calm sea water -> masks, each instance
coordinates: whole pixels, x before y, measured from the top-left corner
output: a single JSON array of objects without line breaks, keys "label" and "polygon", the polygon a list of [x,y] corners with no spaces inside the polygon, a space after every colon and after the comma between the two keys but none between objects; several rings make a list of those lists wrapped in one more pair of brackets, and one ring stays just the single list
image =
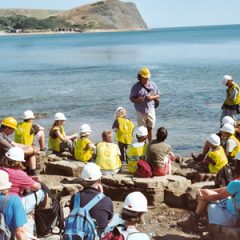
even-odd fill
[{"label": "calm sea water", "polygon": [[147,31],[115,33],[94,33],[67,35],[9,36],[0,37],[0,82],[1,86],[0,103],[0,118],[10,115],[20,119],[25,110],[30,109],[40,114],[40,118],[36,120],[45,127],[47,133],[53,122],[54,113],[61,111],[65,113],[68,118],[65,126],[67,133],[78,132],[81,124],[89,123],[94,131],[91,137],[94,142],[99,141],[102,130],[110,128],[114,119],[114,111],[119,105],[127,108],[129,117],[136,123],[133,105],[129,100],[129,94],[131,87],[136,81],[136,76],[139,69],[144,66],[149,67],[152,73],[152,79],[158,86],[161,92],[161,99],[160,106],[157,111],[157,123],[156,127],[165,126],[169,131],[168,143],[172,145],[175,152],[184,156],[188,155],[193,151],[199,151],[206,137],[217,130],[219,126],[220,108],[225,96],[225,89],[221,82],[223,75],[228,74],[234,76],[236,82],[240,83],[240,25],[233,26],[200,27],[186,28],[159,29]]}]

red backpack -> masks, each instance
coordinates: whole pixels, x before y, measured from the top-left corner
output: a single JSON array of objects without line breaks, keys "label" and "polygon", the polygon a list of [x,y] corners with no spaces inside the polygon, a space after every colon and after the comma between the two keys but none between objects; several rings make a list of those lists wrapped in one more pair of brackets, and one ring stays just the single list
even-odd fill
[{"label": "red backpack", "polygon": [[100,239],[103,240],[125,240],[124,235],[122,234],[120,229],[125,225],[117,225],[117,226],[113,228],[113,230],[108,233],[102,238]]},{"label": "red backpack", "polygon": [[152,168],[151,167],[147,161],[145,160],[139,160],[137,163],[137,167],[136,176],[145,178],[149,178],[153,176]]}]

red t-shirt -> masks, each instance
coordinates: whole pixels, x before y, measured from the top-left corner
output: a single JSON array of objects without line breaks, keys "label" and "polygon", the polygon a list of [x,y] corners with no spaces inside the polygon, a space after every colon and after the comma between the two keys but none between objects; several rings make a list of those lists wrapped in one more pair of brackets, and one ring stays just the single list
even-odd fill
[{"label": "red t-shirt", "polygon": [[20,196],[22,196],[21,193],[24,189],[29,189],[35,182],[34,180],[23,171],[19,169],[15,169],[4,167],[0,167],[0,170],[3,170],[7,172],[9,176],[9,180],[12,184],[11,188],[9,189],[9,193],[12,194],[16,194]]}]

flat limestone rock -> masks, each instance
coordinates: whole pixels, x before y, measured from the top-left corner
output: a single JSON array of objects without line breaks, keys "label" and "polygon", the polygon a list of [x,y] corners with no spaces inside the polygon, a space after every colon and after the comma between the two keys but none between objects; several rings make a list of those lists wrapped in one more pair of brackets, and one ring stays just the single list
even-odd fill
[{"label": "flat limestone rock", "polygon": [[51,174],[65,176],[79,177],[85,164],[81,162],[72,160],[59,160],[61,161],[49,162],[46,165],[46,174]]}]

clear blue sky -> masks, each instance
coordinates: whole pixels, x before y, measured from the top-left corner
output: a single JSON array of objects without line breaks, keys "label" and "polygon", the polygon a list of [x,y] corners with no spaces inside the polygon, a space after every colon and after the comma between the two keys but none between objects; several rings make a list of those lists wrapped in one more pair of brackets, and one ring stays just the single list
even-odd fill
[{"label": "clear blue sky", "polygon": [[[127,0],[129,1],[122,0],[126,2],[134,2],[140,11],[145,21],[150,28],[157,27],[191,26],[212,25],[235,24],[240,24],[240,0]],[[97,2],[93,0],[0,0],[0,8],[23,8],[46,9],[60,9],[62,10],[77,7],[89,3]]]}]

